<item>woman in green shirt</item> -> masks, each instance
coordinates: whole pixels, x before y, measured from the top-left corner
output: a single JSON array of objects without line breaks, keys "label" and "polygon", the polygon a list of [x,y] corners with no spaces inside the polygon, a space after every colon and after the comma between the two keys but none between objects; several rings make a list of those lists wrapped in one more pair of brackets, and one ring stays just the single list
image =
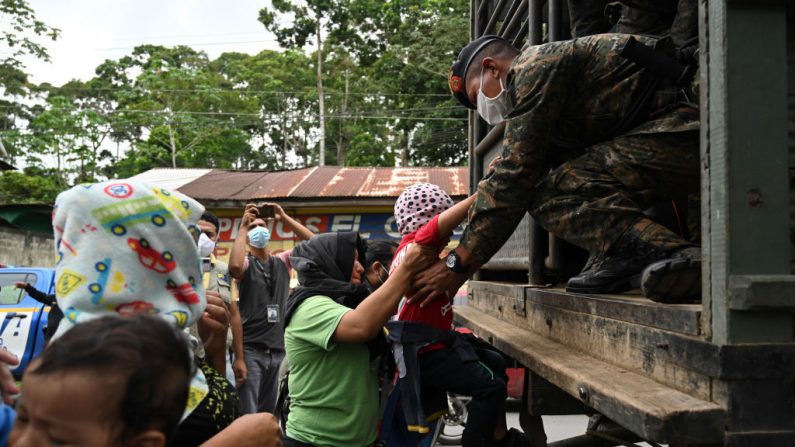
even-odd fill
[{"label": "woman in green shirt", "polygon": [[413,275],[437,258],[419,244],[407,253],[400,267],[371,295],[363,282],[364,268],[359,260],[364,260],[365,249],[357,232],[320,234],[296,247],[291,256],[291,264],[297,272],[300,284],[288,299],[286,312],[285,347],[290,367],[290,411],[284,443],[284,447],[367,447],[375,442],[378,422],[378,391],[376,364],[372,360],[368,343],[376,337],[395,310],[400,299],[409,289]]}]

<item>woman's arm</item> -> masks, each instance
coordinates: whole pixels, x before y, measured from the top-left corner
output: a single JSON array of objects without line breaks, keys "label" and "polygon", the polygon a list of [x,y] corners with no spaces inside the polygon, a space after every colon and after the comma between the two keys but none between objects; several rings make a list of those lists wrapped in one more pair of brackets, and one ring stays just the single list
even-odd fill
[{"label": "woman's arm", "polygon": [[371,294],[354,309],[346,313],[340,321],[332,337],[332,341],[342,343],[360,343],[368,341],[375,337],[384,325],[394,313],[399,301],[409,289],[414,275],[437,259],[436,251],[432,247],[414,243],[407,251],[400,266],[392,273],[384,284]]}]

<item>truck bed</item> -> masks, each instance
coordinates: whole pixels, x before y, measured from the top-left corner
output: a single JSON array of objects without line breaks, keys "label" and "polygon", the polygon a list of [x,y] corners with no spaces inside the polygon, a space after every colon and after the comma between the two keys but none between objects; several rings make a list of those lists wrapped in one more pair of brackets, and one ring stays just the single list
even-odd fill
[{"label": "truck bed", "polygon": [[[677,444],[716,443],[722,440],[726,410],[712,401],[712,379],[720,369],[719,353],[701,338],[701,305],[660,305],[637,295],[588,295],[572,294],[556,288],[538,288],[523,284],[471,281],[467,306],[456,307],[457,322],[467,327],[531,371],[585,404],[646,439]],[[528,402],[530,406],[537,408],[536,402]]]}]

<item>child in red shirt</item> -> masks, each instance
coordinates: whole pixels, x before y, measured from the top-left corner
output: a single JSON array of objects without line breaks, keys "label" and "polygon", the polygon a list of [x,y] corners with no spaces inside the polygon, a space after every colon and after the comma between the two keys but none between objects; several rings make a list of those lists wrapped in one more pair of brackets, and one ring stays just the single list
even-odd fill
[{"label": "child in red shirt", "polygon": [[[474,348],[479,360],[463,360],[456,351],[446,344],[439,342],[431,342],[419,350],[419,367],[421,378],[421,392],[423,399],[449,392],[473,397],[468,406],[468,421],[462,437],[462,446],[489,446],[528,445],[522,433],[514,430],[507,432],[505,418],[505,400],[507,396],[507,379],[504,360],[498,352],[478,346]],[[435,184],[421,183],[406,188],[396,202],[394,210],[397,226],[403,237],[390,267],[390,273],[400,265],[403,255],[412,243],[435,246],[440,254],[448,242],[454,228],[463,221],[476,195],[471,196],[455,205],[447,193]],[[406,296],[399,303],[396,320],[425,324],[443,331],[451,331],[453,327],[452,297],[434,300],[425,307],[420,307],[420,302],[409,302]]]}]

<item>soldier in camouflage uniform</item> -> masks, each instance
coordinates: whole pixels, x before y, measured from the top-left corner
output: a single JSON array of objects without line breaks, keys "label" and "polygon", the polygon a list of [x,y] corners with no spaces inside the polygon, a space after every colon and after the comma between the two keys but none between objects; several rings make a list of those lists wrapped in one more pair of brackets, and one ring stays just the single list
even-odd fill
[{"label": "soldier in camouflage uniform", "polygon": [[[604,34],[577,39],[527,47],[521,53],[497,36],[483,36],[465,47],[451,71],[450,86],[456,98],[468,108],[475,108],[490,125],[505,119],[502,159],[478,186],[478,197],[469,212],[469,222],[460,243],[444,263],[433,266],[417,278],[420,298],[457,288],[504,244],[527,210],[543,228],[589,251],[595,261],[568,283],[568,290],[591,293],[618,293],[637,286],[642,271],[648,266],[643,286],[647,296],[670,303],[693,297],[700,292],[700,265],[696,249],[678,235],[646,217],[642,210],[655,200],[685,197],[699,188],[698,110],[695,105],[681,102],[673,89],[661,88],[657,77],[617,54],[615,47],[626,42],[630,35]],[[635,36],[640,41],[653,46],[655,39]]]}]

